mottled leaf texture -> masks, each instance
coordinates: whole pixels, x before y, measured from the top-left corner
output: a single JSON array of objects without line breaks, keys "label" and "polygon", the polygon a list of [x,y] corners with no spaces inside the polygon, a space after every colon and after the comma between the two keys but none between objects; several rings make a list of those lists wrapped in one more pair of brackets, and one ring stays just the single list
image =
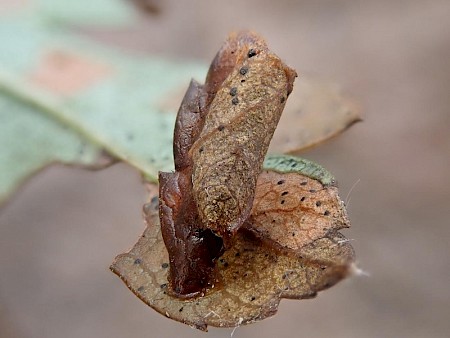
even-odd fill
[{"label": "mottled leaf texture", "polygon": [[180,297],[191,297],[214,286],[216,270],[214,262],[233,242],[235,233],[249,217],[255,192],[256,183],[267,150],[288,96],[292,90],[296,72],[288,67],[268,49],[264,40],[253,32],[232,33],[211,64],[204,86],[192,81],[179,109],[175,125],[174,138],[174,158],[176,171],[171,173],[160,172],[160,211],[162,235],[169,253],[169,291]]},{"label": "mottled leaf texture", "polygon": [[193,191],[201,220],[207,227],[223,236],[229,232],[233,233],[238,229],[249,215],[257,178],[270,142],[283,110],[287,97],[291,92],[296,73],[285,65],[277,56],[270,52],[263,40],[253,33],[241,33],[236,35],[231,35],[214,61],[209,72],[205,86],[208,96],[214,95],[208,110],[201,133],[189,152],[194,162],[192,177]]},{"label": "mottled leaf texture", "polygon": [[258,178],[258,186],[250,219],[245,227],[268,244],[285,251],[293,251],[301,253],[301,249],[306,245],[325,236],[330,231],[335,231],[349,226],[349,222],[344,204],[339,196],[334,177],[328,171],[313,162],[307,160],[285,155],[286,156],[269,156],[264,163],[264,169]]},{"label": "mottled leaf texture", "polygon": [[[258,180],[255,208],[258,212],[250,217],[259,220],[256,224],[240,229],[236,235],[234,243],[215,263],[217,270],[215,287],[207,291],[205,295],[189,299],[181,299],[170,295],[168,288],[169,257],[162,238],[158,215],[158,202],[156,198],[144,206],[144,213],[147,224],[146,230],[134,247],[127,253],[117,256],[111,268],[141,300],[165,316],[205,331],[208,325],[219,327],[233,327],[258,321],[276,314],[281,298],[298,299],[310,298],[349,275],[354,259],[354,251],[346,238],[336,231],[344,226],[340,220],[321,235],[311,234],[307,239],[291,242],[291,231],[280,237],[287,228],[297,232],[299,239],[307,226],[303,223],[294,223],[301,219],[300,212],[293,213],[279,208],[279,198],[263,198],[260,204],[259,199],[270,186],[277,195],[279,190],[275,186],[282,185],[290,191],[292,198],[301,198],[303,190],[287,186],[292,183],[301,183],[306,179],[310,180],[308,186],[325,188],[320,199],[332,205],[341,205],[333,189],[327,195],[325,185],[305,174],[294,172],[285,173],[281,167],[280,172],[265,169]],[[260,226],[267,226],[258,218],[264,207],[280,220],[284,216],[288,225],[277,224],[281,229],[254,231]],[[309,216],[321,219],[322,209],[307,211]],[[345,211],[335,209],[336,215],[345,215]],[[284,184],[277,184],[284,179]],[[315,224],[308,224],[313,229]],[[323,224],[330,224],[323,220]]]},{"label": "mottled leaf texture", "polygon": [[281,298],[303,299],[315,296],[317,292],[331,286],[349,274],[354,258],[354,252],[347,240],[337,230],[350,226],[344,204],[339,198],[335,180],[331,174],[319,165],[303,159],[285,155],[264,157],[288,96],[292,90],[296,72],[284,65],[279,58],[269,51],[264,41],[254,33],[242,32],[230,36],[213,61],[204,85],[192,81],[178,111],[174,134],[174,149],[175,172],[159,172],[159,200],[155,195],[144,208],[147,228],[137,244],[127,253],[117,256],[111,268],[139,298],[165,316],[206,331],[207,325],[233,327],[263,319],[276,313]]},{"label": "mottled leaf texture", "polygon": [[[340,87],[333,83],[310,75],[306,75],[301,72],[301,76],[295,83],[295,87],[290,95],[271,142],[269,150],[270,153],[285,153],[296,154],[322,143],[340,134],[361,120],[360,107]],[[183,95],[185,87],[173,91],[171,95],[162,99],[159,106],[162,111],[168,112],[175,111],[178,107]]]}]

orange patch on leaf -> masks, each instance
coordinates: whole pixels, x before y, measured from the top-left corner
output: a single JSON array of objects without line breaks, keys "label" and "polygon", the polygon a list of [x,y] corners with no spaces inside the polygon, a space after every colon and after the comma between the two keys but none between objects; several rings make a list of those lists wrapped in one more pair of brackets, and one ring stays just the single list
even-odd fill
[{"label": "orange patch on leaf", "polygon": [[4,14],[10,12],[16,11],[31,5],[29,0],[13,0],[15,1],[7,0],[0,0],[0,14]]},{"label": "orange patch on leaf", "polygon": [[29,76],[31,82],[43,88],[60,95],[68,96],[73,95],[102,80],[112,73],[111,68],[106,65],[66,51],[58,50],[51,50],[43,56],[35,69]]}]

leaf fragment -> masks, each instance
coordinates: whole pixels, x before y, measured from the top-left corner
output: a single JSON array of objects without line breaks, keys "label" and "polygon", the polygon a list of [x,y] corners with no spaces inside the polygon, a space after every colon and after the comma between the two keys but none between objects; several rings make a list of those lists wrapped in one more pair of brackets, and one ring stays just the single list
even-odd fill
[{"label": "leaf fragment", "polygon": [[29,177],[46,166],[56,163],[61,163],[90,168],[102,168],[111,163],[112,159],[106,155],[101,147],[86,141],[84,137],[75,131],[69,129],[63,124],[39,114],[34,106],[3,93],[0,86],[0,121],[2,121],[0,136],[0,205]]},{"label": "leaf fragment", "polygon": [[290,97],[273,138],[269,152],[274,153],[284,153],[297,154],[304,150],[315,146],[329,139],[338,135],[356,123],[362,120],[359,106],[335,84],[323,80],[312,76],[302,75]]},{"label": "leaf fragment", "polygon": [[[346,238],[337,231],[349,225],[345,209],[334,184],[327,184],[303,174],[301,170],[290,172],[281,166],[276,171],[266,167],[259,177],[251,217],[235,236],[233,245],[215,263],[217,272],[215,286],[199,297],[188,299],[181,299],[170,294],[168,287],[168,254],[161,235],[158,216],[158,206],[156,198],[144,207],[147,227],[143,235],[130,252],[117,256],[111,268],[139,298],[159,312],[168,317],[205,331],[207,326],[232,327],[257,321],[275,314],[282,298],[300,299],[314,297],[318,292],[335,284],[350,274],[355,252]],[[274,157],[270,163],[284,163],[287,159],[293,164],[294,157],[281,156],[281,160]],[[304,194],[311,200],[304,206],[298,205]],[[298,158],[298,164],[309,162]],[[291,237],[293,231],[298,234]]]},{"label": "leaf fragment", "polygon": [[261,167],[270,141],[292,86],[296,74],[268,50],[263,40],[251,33],[241,33],[231,36],[213,61],[204,86],[192,81],[179,109],[175,125],[174,140],[175,172],[160,172],[159,200],[155,197],[144,207],[147,229],[134,247],[127,253],[117,256],[111,268],[139,298],[165,316],[206,331],[207,326],[233,327],[263,319],[276,313],[281,298],[310,298],[344,278],[350,273],[354,258],[353,248],[338,230],[349,226],[346,210],[338,195],[335,178],[327,171],[313,162],[286,155],[267,157],[263,171]]},{"label": "leaf fragment", "polygon": [[[281,250],[299,252],[306,245],[325,236],[329,231],[336,231],[350,226],[346,210],[343,202],[339,197],[337,188],[331,174],[316,164],[306,160],[284,155],[285,156],[272,156],[265,160],[265,168],[258,178],[258,187],[253,205],[251,216],[245,227],[267,244]],[[273,167],[274,163],[290,164],[287,167],[283,166]],[[309,165],[303,167],[304,163]]]},{"label": "leaf fragment", "polygon": [[168,279],[168,254],[163,241],[159,224],[157,199],[143,207],[148,228],[129,252],[117,256],[111,268],[140,299],[160,313],[167,317],[205,331],[208,325],[219,327],[233,327],[258,321],[276,314],[281,298],[300,299],[315,297],[318,292],[327,288],[349,275],[354,258],[354,251],[344,236],[333,230],[329,232],[323,237],[312,241],[301,249],[301,255],[278,251],[262,242],[253,233],[243,229],[237,233],[234,244],[216,263],[217,272],[217,285],[198,298],[182,299],[173,296],[167,291]]},{"label": "leaf fragment", "polygon": [[257,178],[270,142],[297,74],[269,50],[264,40],[253,32],[241,32],[230,36],[211,65],[205,88],[208,95],[207,100],[212,100],[207,112],[202,130],[190,151],[194,165],[192,175],[193,191],[201,221],[209,228],[224,237],[234,233],[249,215]]},{"label": "leaf fragment", "polygon": [[274,54],[269,50],[264,40],[255,33],[245,31],[230,35],[212,63],[203,86],[192,80],[184,97],[176,118],[174,134],[174,151],[175,173],[160,172],[160,214],[162,233],[170,258],[169,291],[180,297],[192,297],[214,286],[215,271],[214,262],[231,244],[237,231],[247,219],[250,213],[258,175],[273,134],[296,76],[296,72],[288,67]]},{"label": "leaf fragment", "polygon": [[[99,45],[44,23],[33,10],[32,16],[4,17],[0,20],[0,38],[2,45],[0,56],[0,117],[5,123],[0,124],[0,167],[2,174],[0,181],[0,204],[4,202],[25,180],[49,164],[59,163],[96,167],[103,164],[106,154],[133,166],[150,180],[157,181],[158,170],[171,170],[173,166],[171,147],[175,110],[170,114],[161,112],[156,106],[159,99],[182,83],[188,84],[190,76],[205,76],[205,67],[196,63],[180,62],[156,58],[135,57]],[[148,141],[149,134],[153,142]]]}]

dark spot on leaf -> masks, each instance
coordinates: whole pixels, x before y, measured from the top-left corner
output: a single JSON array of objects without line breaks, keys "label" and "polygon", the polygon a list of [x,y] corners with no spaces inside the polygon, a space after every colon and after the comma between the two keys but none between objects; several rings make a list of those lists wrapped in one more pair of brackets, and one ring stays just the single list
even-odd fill
[{"label": "dark spot on leaf", "polygon": [[321,201],[316,201],[316,203],[315,203],[317,207],[321,206],[322,202],[321,204]]},{"label": "dark spot on leaf", "polygon": [[229,90],[231,91],[229,92],[231,96],[236,96],[237,94],[237,87],[233,87]]},{"label": "dark spot on leaf", "polygon": [[223,131],[225,127],[223,125],[219,125],[218,129],[219,131]]},{"label": "dark spot on leaf", "polygon": [[135,258],[134,264],[141,264],[142,262],[143,261],[139,258],[137,258],[136,260]]},{"label": "dark spot on leaf", "polygon": [[250,58],[256,55],[257,55],[257,54],[256,50],[252,48],[252,50],[251,48],[248,52],[248,58]]},{"label": "dark spot on leaf", "polygon": [[139,292],[140,292],[144,291],[144,287],[142,286],[141,286],[136,290]]},{"label": "dark spot on leaf", "polygon": [[167,283],[163,283],[165,284],[161,284],[160,287],[162,289],[163,289],[167,288]]},{"label": "dark spot on leaf", "polygon": [[281,202],[279,203],[284,204],[285,202],[285,200],[281,200]]},{"label": "dark spot on leaf", "polygon": [[327,209],[324,213],[325,216],[328,216],[330,213]]},{"label": "dark spot on leaf", "polygon": [[248,68],[247,66],[243,66],[239,71],[241,75],[246,75],[248,72]]},{"label": "dark spot on leaf", "polygon": [[294,237],[295,236],[295,232],[292,232],[292,236]]},{"label": "dark spot on leaf", "polygon": [[299,184],[303,186],[307,185],[307,183],[308,182],[304,181]]},{"label": "dark spot on leaf", "polygon": [[288,191],[284,191],[281,195],[282,196],[286,196],[289,192]]},{"label": "dark spot on leaf", "polygon": [[202,153],[204,150],[204,148],[202,147],[199,148],[199,153]]},{"label": "dark spot on leaf", "polygon": [[283,180],[281,180],[276,183],[279,185],[280,185],[286,182]]},{"label": "dark spot on leaf", "polygon": [[183,307],[182,306],[179,310],[179,312],[182,312],[183,311]]},{"label": "dark spot on leaf", "polygon": [[303,197],[299,200],[303,202],[304,200],[305,202],[306,197],[303,196]]},{"label": "dark spot on leaf", "polygon": [[285,102],[285,98],[283,95],[280,100],[280,103],[284,103]]},{"label": "dark spot on leaf", "polygon": [[239,257],[240,256],[240,252],[236,252],[235,257]]},{"label": "dark spot on leaf", "polygon": [[169,264],[165,262],[166,263],[162,263],[161,267],[165,269],[169,267]]},{"label": "dark spot on leaf", "polygon": [[239,103],[239,99],[236,97],[235,96],[232,100],[232,104],[235,105],[237,105]]},{"label": "dark spot on leaf", "polygon": [[253,301],[256,299],[255,295],[254,297],[253,295],[250,300]]},{"label": "dark spot on leaf", "polygon": [[309,192],[314,193],[317,191],[314,189],[310,189]]},{"label": "dark spot on leaf", "polygon": [[245,81],[245,79],[243,79],[242,78],[241,83],[244,83]]}]

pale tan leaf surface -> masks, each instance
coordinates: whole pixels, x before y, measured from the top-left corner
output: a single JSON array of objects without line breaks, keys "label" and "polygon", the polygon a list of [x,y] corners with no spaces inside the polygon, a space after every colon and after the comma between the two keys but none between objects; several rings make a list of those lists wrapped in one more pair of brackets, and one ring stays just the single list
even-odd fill
[{"label": "pale tan leaf surface", "polygon": [[295,153],[318,144],[330,138],[339,134],[361,119],[359,107],[350,98],[343,94],[339,87],[329,82],[317,79],[311,76],[306,76],[300,73],[300,77],[297,81],[294,89],[290,96],[276,130],[268,152],[279,153]]},{"label": "pale tan leaf surface", "polygon": [[265,170],[258,176],[258,186],[250,220],[247,224],[247,228],[265,241],[269,241],[278,248],[298,251],[306,245],[324,236],[331,230],[338,230],[349,226],[349,222],[344,205],[338,194],[337,187],[324,184],[307,176],[296,173],[281,173]]},{"label": "pale tan leaf surface", "polygon": [[158,200],[155,195],[143,208],[147,223],[147,228],[136,244],[129,252],[117,256],[111,268],[141,300],[165,316],[205,331],[208,325],[219,327],[233,327],[258,321],[275,314],[281,298],[301,299],[314,297],[316,293],[331,286],[349,274],[354,258],[354,252],[347,240],[339,233],[331,231],[322,238],[317,239],[302,247],[301,253],[284,253],[264,244],[252,233],[244,229],[237,233],[234,244],[216,263],[217,271],[217,284],[203,296],[191,299],[178,299],[167,294],[168,256],[161,234],[158,213]]}]

